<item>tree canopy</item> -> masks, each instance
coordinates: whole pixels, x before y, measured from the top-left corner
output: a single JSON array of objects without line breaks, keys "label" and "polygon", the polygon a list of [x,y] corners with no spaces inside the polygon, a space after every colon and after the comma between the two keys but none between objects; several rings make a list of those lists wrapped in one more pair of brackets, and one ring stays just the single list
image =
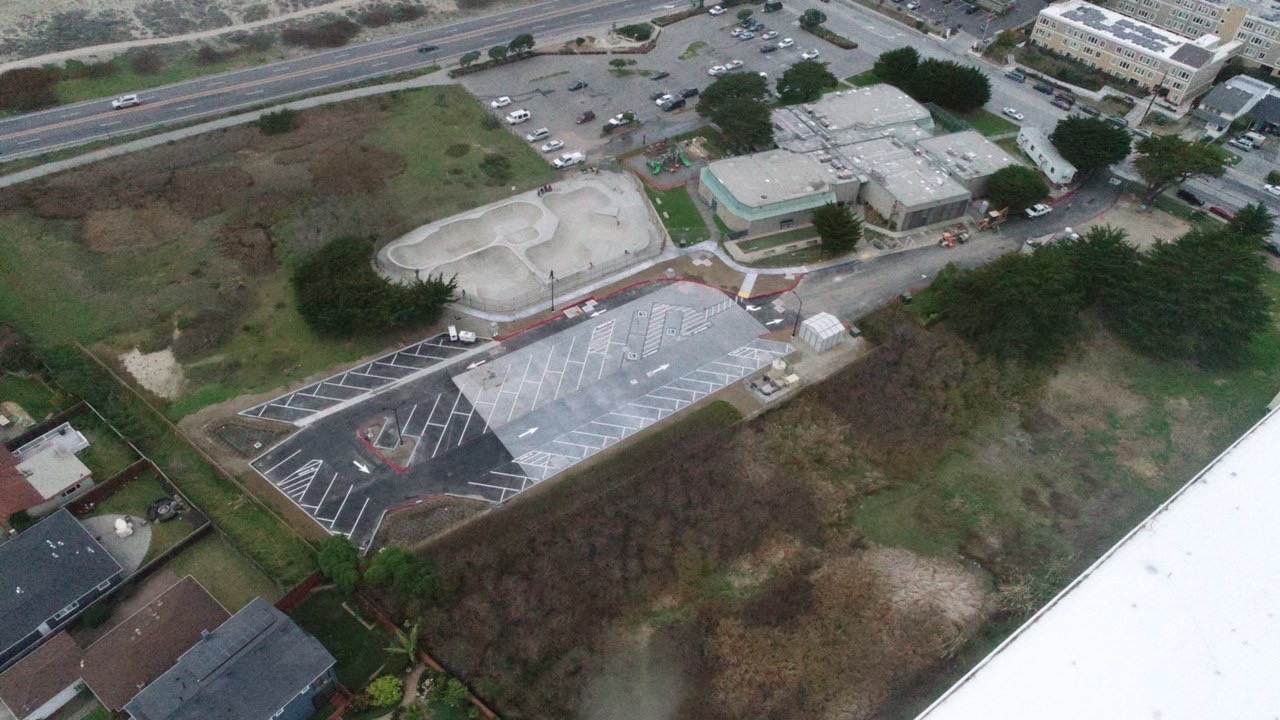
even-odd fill
[{"label": "tree canopy", "polygon": [[1147,202],[1152,201],[1170,187],[1197,176],[1221,177],[1226,169],[1224,152],[1210,145],[1186,141],[1174,135],[1155,135],[1141,140],[1135,145],[1138,155],[1134,162],[1136,168],[1148,185]]},{"label": "tree canopy", "polygon": [[826,22],[827,16],[821,11],[814,9],[806,9],[802,14],[799,20],[801,27],[807,29],[811,29],[821,25]]},{"label": "tree canopy", "polygon": [[501,61],[506,58],[510,51],[508,45],[497,45],[490,48],[487,53],[490,58],[495,61]]},{"label": "tree canopy", "polygon": [[528,33],[522,33],[513,38],[508,45],[509,52],[518,54],[530,51],[534,47],[535,43],[534,37]]},{"label": "tree canopy", "polygon": [[992,175],[987,184],[987,196],[994,208],[1007,208],[1010,213],[1018,213],[1035,204],[1048,195],[1049,188],[1037,171],[1022,165],[1014,165],[1003,168]]},{"label": "tree canopy", "polygon": [[839,81],[824,65],[812,60],[795,63],[784,72],[777,83],[777,92],[783,103],[793,104],[813,101],[820,98],[823,90],[838,87]]},{"label": "tree canopy", "polygon": [[321,544],[318,559],[320,569],[339,589],[348,594],[354,591],[359,579],[359,551],[345,536],[332,536]]},{"label": "tree canopy", "polygon": [[824,252],[833,256],[846,254],[853,251],[862,236],[862,224],[845,203],[828,203],[814,210],[812,220],[815,229],[818,233]]},{"label": "tree canopy", "polygon": [[771,145],[773,138],[773,129],[769,107],[765,100],[768,94],[767,81],[755,73],[735,72],[722,76],[702,92],[696,109],[699,114],[709,119],[719,127],[731,147],[741,152]]},{"label": "tree canopy", "polygon": [[372,265],[374,249],[371,242],[349,237],[332,241],[304,260],[293,273],[292,280],[300,314],[313,330],[324,335],[345,337],[407,327],[425,326],[438,320],[445,304],[453,300],[457,281],[436,276],[406,284],[391,283],[377,274]]},{"label": "tree canopy", "polygon": [[433,568],[427,563],[411,553],[399,548],[389,547],[380,551],[374,556],[365,572],[365,579],[372,584],[387,588],[400,598],[406,600],[429,599],[435,595],[438,585]]},{"label": "tree canopy", "polygon": [[875,61],[873,71],[876,76],[882,81],[900,88],[905,88],[910,79],[914,74],[920,62],[920,57],[915,48],[908,46],[882,53]]},{"label": "tree canopy", "polygon": [[1063,157],[1080,171],[1084,173],[1121,162],[1128,156],[1131,148],[1131,137],[1128,131],[1098,118],[1071,116],[1059,122],[1050,137],[1050,141]]}]

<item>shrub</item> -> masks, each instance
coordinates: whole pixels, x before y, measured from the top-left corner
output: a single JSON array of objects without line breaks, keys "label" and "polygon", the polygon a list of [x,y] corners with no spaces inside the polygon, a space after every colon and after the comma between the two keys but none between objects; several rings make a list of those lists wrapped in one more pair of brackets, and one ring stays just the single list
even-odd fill
[{"label": "shrub", "polygon": [[359,14],[356,17],[356,22],[367,27],[381,27],[389,25],[395,20],[391,10],[384,6],[376,6]]},{"label": "shrub", "polygon": [[272,32],[266,31],[251,33],[239,33],[231,37],[231,41],[243,47],[248,50],[261,52],[269,49],[276,43],[276,37]]},{"label": "shrub", "polygon": [[222,54],[211,46],[207,45],[201,45],[195,56],[195,62],[199,65],[205,66],[214,64],[220,62],[223,58]]},{"label": "shrub", "polygon": [[242,15],[243,22],[255,22],[267,19],[270,15],[270,8],[265,4],[257,4],[246,7]]},{"label": "shrub", "polygon": [[360,32],[360,26],[348,19],[339,19],[315,25],[287,28],[282,33],[282,39],[286,44],[314,48],[327,48],[340,47],[345,45]]},{"label": "shrub", "polygon": [[465,156],[470,150],[471,146],[466,143],[457,143],[448,147],[445,152],[448,157],[457,158]]},{"label": "shrub", "polygon": [[383,675],[370,683],[365,692],[372,707],[389,707],[399,702],[403,695],[403,683],[399,678],[387,675]]},{"label": "shrub", "polygon": [[403,600],[431,599],[438,592],[438,585],[433,568],[423,560],[400,548],[387,547],[375,555],[365,572],[365,580],[374,585],[386,588]]},{"label": "shrub", "polygon": [[480,59],[481,55],[480,51],[469,51],[461,56],[459,59],[459,63],[461,67],[466,67],[471,64]]},{"label": "shrub", "polygon": [[616,58],[609,61],[609,65],[615,68],[623,68],[627,66],[627,60],[620,58]]},{"label": "shrub", "polygon": [[56,105],[58,100],[55,89],[58,78],[58,71],[42,68],[18,68],[0,74],[0,109],[23,111],[29,111]]},{"label": "shrub", "polygon": [[653,26],[647,23],[640,23],[627,25],[620,27],[615,30],[616,34],[632,40],[641,42],[649,40],[652,36]]},{"label": "shrub", "polygon": [[1280,184],[1280,171],[1272,170],[1267,174],[1266,180],[1268,184]]},{"label": "shrub", "polygon": [[347,594],[353,592],[359,579],[359,549],[344,536],[333,536],[321,543],[318,560],[321,571],[334,582],[341,591]]},{"label": "shrub", "polygon": [[164,63],[160,55],[156,51],[148,49],[142,49],[133,51],[128,54],[128,60],[131,70],[139,75],[154,75],[160,72],[163,68]]},{"label": "shrub", "polygon": [[511,168],[509,159],[506,156],[494,154],[489,154],[479,164],[480,169],[492,180],[496,183],[501,184],[507,182],[511,176]]},{"label": "shrub", "polygon": [[298,113],[293,110],[286,108],[281,110],[261,115],[257,122],[257,126],[263,135],[277,135],[289,133],[298,126]]},{"label": "shrub", "polygon": [[481,121],[481,127],[486,130],[496,130],[501,127],[501,123],[497,117],[490,115],[486,115]]}]

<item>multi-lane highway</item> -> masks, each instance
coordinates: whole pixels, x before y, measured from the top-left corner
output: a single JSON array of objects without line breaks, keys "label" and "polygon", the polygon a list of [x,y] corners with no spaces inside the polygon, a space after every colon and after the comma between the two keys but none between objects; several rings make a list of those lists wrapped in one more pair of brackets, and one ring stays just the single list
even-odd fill
[{"label": "multi-lane highway", "polygon": [[[563,37],[578,30],[597,28],[636,17],[648,17],[672,11],[677,5],[633,0],[552,0],[542,3],[375,41],[252,68],[219,74],[138,92],[142,105],[113,112],[109,98],[74,104],[0,120],[0,161],[36,155],[63,148],[224,113],[372,78],[423,68],[474,50],[482,51],[527,32],[537,39]],[[428,43],[439,48],[426,54],[417,50]]]}]

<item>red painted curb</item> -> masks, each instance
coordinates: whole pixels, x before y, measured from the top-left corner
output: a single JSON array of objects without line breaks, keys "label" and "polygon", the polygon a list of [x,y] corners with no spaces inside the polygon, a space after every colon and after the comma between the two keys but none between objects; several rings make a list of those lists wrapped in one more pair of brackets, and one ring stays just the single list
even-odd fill
[{"label": "red painted curb", "polygon": [[357,437],[365,446],[372,453],[398,473],[403,474],[407,472],[409,468],[400,466],[388,458],[368,441],[358,429],[356,432]]}]

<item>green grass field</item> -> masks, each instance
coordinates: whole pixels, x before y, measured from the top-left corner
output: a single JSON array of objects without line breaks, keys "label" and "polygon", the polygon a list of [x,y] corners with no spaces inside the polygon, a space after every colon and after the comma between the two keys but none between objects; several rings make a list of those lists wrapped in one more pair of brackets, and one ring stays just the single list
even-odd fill
[{"label": "green grass field", "polygon": [[63,409],[65,399],[37,378],[30,378],[7,374],[0,374],[0,401],[16,402],[38,422],[47,416]]},{"label": "green grass field", "polygon": [[987,137],[1009,133],[1015,133],[1019,130],[1019,126],[1000,116],[980,108],[966,113],[954,113],[959,117],[966,121],[982,134]]},{"label": "green grass field", "polygon": [[646,186],[645,191],[674,242],[682,248],[709,239],[710,233],[695,204],[694,200],[684,186],[664,191]]},{"label": "green grass field", "polygon": [[737,241],[740,248],[747,252],[753,252],[770,248],[801,240],[816,237],[817,233],[814,227],[810,226],[772,234],[765,236]]},{"label": "green grass field", "polygon": [[80,431],[90,443],[89,447],[79,454],[80,459],[92,471],[96,482],[102,482],[116,475],[134,463],[140,458],[105,421],[93,412],[85,412],[70,420],[71,425]]},{"label": "green grass field", "polygon": [[281,589],[240,553],[221,535],[215,532],[197,542],[169,560],[165,565],[179,576],[191,575],[203,585],[228,611],[234,613],[259,596],[273,603],[283,595]]},{"label": "green grass field", "polygon": [[856,75],[846,78],[846,82],[856,87],[865,87],[876,84],[881,82],[874,70],[868,70]]},{"label": "green grass field", "polygon": [[[145,517],[146,510],[153,501],[174,494],[161,483],[155,472],[147,472],[121,487],[114,493],[96,504],[88,516],[120,514],[138,517]],[[186,515],[172,521],[150,523],[152,535],[151,542],[144,562],[148,562],[176,544],[195,530],[196,526]]]},{"label": "green grass field", "polygon": [[[344,597],[338,591],[319,591],[311,594],[290,613],[290,617],[302,628],[316,637],[334,656],[337,662],[335,670],[339,681],[347,688],[356,691],[364,686],[373,675],[391,656],[384,649],[392,644],[392,637],[377,623],[371,631],[343,608]],[[358,603],[348,600],[347,605],[358,611]]]}]

